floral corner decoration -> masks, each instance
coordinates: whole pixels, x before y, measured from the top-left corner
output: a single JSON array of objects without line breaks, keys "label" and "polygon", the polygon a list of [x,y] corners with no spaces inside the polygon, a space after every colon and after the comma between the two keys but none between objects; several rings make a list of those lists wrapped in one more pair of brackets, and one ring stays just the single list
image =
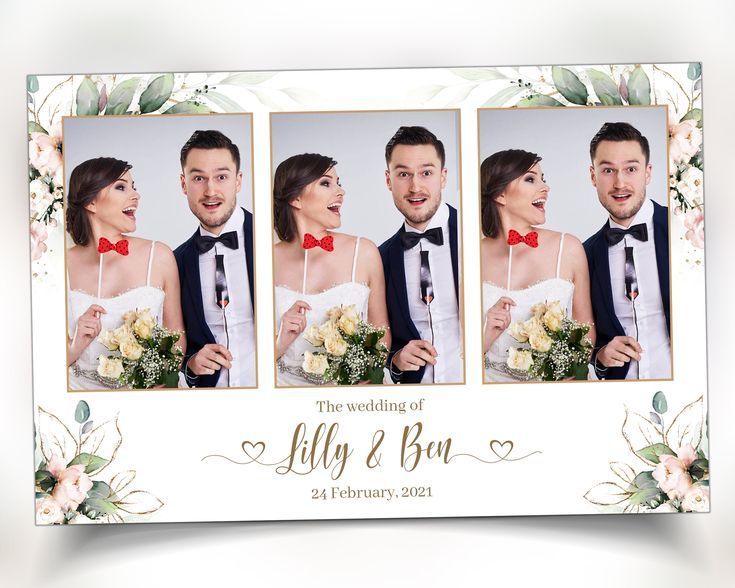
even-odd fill
[{"label": "floral corner decoration", "polygon": [[654,395],[652,403],[653,409],[648,419],[627,409],[622,433],[633,455],[645,464],[644,468],[635,468],[626,463],[610,462],[610,469],[616,477],[615,481],[602,482],[591,488],[583,497],[591,503],[600,506],[623,508],[623,512],[709,512],[709,465],[707,453],[707,438],[703,433],[704,421],[702,397],[685,407],[674,418],[669,426],[665,428],[664,416],[668,409],[665,395],[659,391]]},{"label": "floral corner decoration", "polygon": [[120,471],[105,481],[98,476],[113,461],[122,441],[116,418],[95,426],[92,420],[88,404],[82,400],[76,406],[75,419],[79,426],[78,436],[73,435],[67,426],[54,415],[38,406],[37,439],[36,449],[42,454],[35,473],[36,523],[40,525],[132,522],[130,515],[149,515],[164,506],[161,500],[146,491],[129,489],[137,474],[134,470]]}]

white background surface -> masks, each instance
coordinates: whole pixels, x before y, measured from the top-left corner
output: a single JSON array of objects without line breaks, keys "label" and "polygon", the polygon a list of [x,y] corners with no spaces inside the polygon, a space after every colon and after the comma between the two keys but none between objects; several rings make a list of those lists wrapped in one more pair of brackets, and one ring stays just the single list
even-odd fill
[{"label": "white background surface", "polygon": [[[1,426],[2,476],[0,491],[0,575],[9,586],[62,586],[201,585],[284,585],[296,581],[306,586],[423,584],[428,585],[535,585],[550,582],[575,586],[725,586],[733,583],[735,542],[730,528],[735,521],[732,418],[734,402],[728,362],[732,348],[728,331],[734,325],[728,308],[733,286],[729,220],[734,211],[730,174],[734,128],[731,112],[733,53],[728,3],[712,1],[699,11],[687,2],[623,2],[594,9],[588,2],[572,1],[561,8],[548,2],[527,2],[522,9],[471,3],[373,2],[364,14],[346,10],[343,3],[323,3],[323,7],[283,2],[255,11],[222,2],[190,3],[190,11],[134,1],[112,14],[93,4],[38,2],[1,8],[0,41],[4,59],[1,160],[6,224],[3,240],[6,280],[1,299],[8,325],[3,345],[5,383]],[[704,61],[708,292],[713,513],[699,516],[591,516],[402,521],[353,521],[306,523],[165,524],[127,527],[35,528],[30,521],[32,426],[27,231],[26,136],[23,93],[25,74],[141,70],[235,70],[264,69],[687,61]],[[537,480],[540,494],[555,484],[553,477]],[[585,468],[570,450],[570,468]],[[232,488],[231,500],[240,500],[237,488]]]}]

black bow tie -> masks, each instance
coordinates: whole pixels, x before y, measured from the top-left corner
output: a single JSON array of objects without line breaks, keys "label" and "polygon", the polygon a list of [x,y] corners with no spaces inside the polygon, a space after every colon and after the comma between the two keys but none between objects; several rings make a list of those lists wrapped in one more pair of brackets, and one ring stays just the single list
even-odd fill
[{"label": "black bow tie", "polygon": [[404,249],[411,249],[422,239],[426,239],[430,242],[438,246],[443,245],[443,233],[441,227],[436,227],[421,233],[410,231],[404,231],[401,235],[401,241]]},{"label": "black bow tie", "polygon": [[608,227],[605,232],[605,237],[609,246],[612,246],[617,244],[623,239],[626,234],[638,240],[644,242],[648,240],[648,233],[646,224],[637,224],[625,230],[618,228],[614,228]]},{"label": "black bow tie", "polygon": [[236,231],[231,231],[221,235],[218,237],[213,237],[200,234],[196,240],[196,245],[199,253],[202,254],[212,249],[216,243],[220,243],[225,246],[231,249],[238,249],[238,239]]}]

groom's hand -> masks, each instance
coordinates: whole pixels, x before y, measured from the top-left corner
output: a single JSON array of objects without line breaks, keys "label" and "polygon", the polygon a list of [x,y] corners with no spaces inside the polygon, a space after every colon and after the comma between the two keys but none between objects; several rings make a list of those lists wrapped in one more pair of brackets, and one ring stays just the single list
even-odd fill
[{"label": "groom's hand", "polygon": [[190,358],[187,366],[189,371],[198,376],[205,375],[211,375],[218,371],[223,367],[230,369],[231,367],[232,355],[226,347],[220,344],[206,344],[195,354]]},{"label": "groom's hand", "polygon": [[412,340],[399,351],[395,353],[392,359],[392,364],[402,372],[409,371],[417,371],[428,363],[435,365],[438,353],[431,343],[425,340]]},{"label": "groom's hand", "polygon": [[612,367],[621,367],[632,359],[639,362],[641,358],[642,348],[635,338],[627,336],[616,336],[607,344],[598,351],[596,358],[598,363],[607,368]]}]

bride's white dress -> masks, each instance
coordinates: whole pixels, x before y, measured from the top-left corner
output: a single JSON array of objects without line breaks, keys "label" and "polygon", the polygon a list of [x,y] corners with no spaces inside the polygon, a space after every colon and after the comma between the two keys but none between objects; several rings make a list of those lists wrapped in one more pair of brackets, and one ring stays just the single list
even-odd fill
[{"label": "bride's white dress", "polygon": [[[574,283],[559,276],[563,249],[564,234],[561,234],[555,276],[538,282],[524,289],[510,290],[511,277],[512,256],[509,260],[508,274],[505,288],[486,280],[482,285],[483,307],[483,317],[485,317],[489,308],[495,304],[500,297],[506,296],[512,299],[516,304],[511,310],[511,322],[528,320],[532,316],[531,307],[540,302],[550,302],[558,300],[566,314],[571,315],[574,290]],[[484,378],[485,382],[504,382],[520,380],[508,369],[507,362],[510,347],[524,347],[508,333],[506,329],[491,346],[485,354],[485,363]]]},{"label": "bride's white dress", "polygon": [[[277,330],[280,331],[280,323],[282,315],[298,300],[303,300],[309,304],[311,308],[307,315],[307,327],[312,324],[321,325],[328,319],[328,311],[335,306],[354,304],[362,320],[367,320],[368,301],[371,289],[366,285],[355,281],[360,238],[357,237],[353,258],[351,281],[338,284],[319,293],[306,294],[306,282],[308,253],[305,254],[304,274],[301,292],[282,286],[275,286],[275,308],[278,321]],[[293,342],[277,362],[277,385],[282,386],[311,386],[325,383],[320,377],[305,373],[302,367],[305,351],[318,351],[301,334]]]},{"label": "bride's white dress", "polygon": [[[101,315],[102,331],[119,327],[123,321],[123,315],[130,310],[149,308],[156,321],[162,321],[165,292],[160,288],[150,285],[151,272],[154,254],[155,240],[151,245],[145,285],[132,288],[114,297],[104,298],[100,297],[102,278],[102,262],[99,269],[98,288],[96,296],[80,290],[73,290],[69,284],[67,312],[68,318],[69,339],[74,338],[77,320],[92,304],[101,305],[107,312]],[[107,356],[111,352],[95,338],[81,354],[75,363],[69,366],[69,390],[92,390],[109,389],[117,387],[116,383],[101,377],[97,374],[98,358],[101,354]]]}]

